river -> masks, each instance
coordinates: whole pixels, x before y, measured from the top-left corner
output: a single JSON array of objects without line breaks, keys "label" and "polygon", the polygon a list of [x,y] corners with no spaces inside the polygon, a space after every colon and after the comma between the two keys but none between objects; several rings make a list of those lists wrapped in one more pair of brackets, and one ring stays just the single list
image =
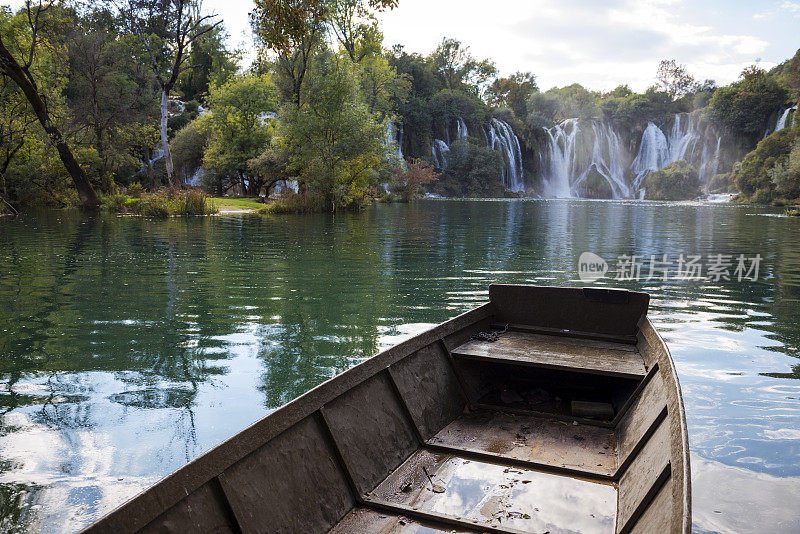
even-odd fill
[{"label": "river", "polygon": [[[241,215],[155,221],[108,215],[91,217],[72,212],[38,212],[0,220],[0,531],[74,532],[222,440],[319,383],[400,340],[484,302],[489,282],[582,286],[575,263],[582,252],[593,252],[614,265],[620,256],[642,256],[644,265],[639,280],[618,280],[612,272],[594,284],[646,290],[652,294],[650,315],[672,350],[684,394],[692,456],[694,527],[697,532],[800,532],[800,294],[800,218],[781,217],[775,208],[723,204],[561,200],[461,201],[427,200],[405,205],[381,205],[353,214],[260,217]],[[651,254],[677,264],[679,256],[699,255],[704,263],[719,254],[732,256],[729,280],[646,277]],[[737,256],[760,259],[758,275],[739,281],[735,268]]]}]

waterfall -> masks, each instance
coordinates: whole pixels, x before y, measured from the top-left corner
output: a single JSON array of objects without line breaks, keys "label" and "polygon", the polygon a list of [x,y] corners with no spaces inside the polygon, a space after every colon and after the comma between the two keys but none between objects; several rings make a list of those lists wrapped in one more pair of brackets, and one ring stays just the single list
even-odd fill
[{"label": "waterfall", "polygon": [[577,119],[568,119],[545,131],[549,138],[548,149],[542,163],[545,195],[550,197],[567,198],[579,196],[581,191],[593,171],[600,175],[607,182],[613,198],[629,197],[632,193],[625,178],[626,158],[619,136],[607,122],[589,121],[590,129],[582,130]]},{"label": "waterfall", "polygon": [[[775,127],[774,132],[781,130],[786,127],[792,125],[792,121],[789,119],[790,115],[797,110],[797,105],[786,109],[782,112],[777,122]],[[788,119],[788,124],[786,123]]]},{"label": "waterfall", "polygon": [[445,169],[447,165],[446,154],[450,149],[446,142],[439,139],[435,139],[431,147],[431,151],[434,165],[435,168],[441,169]]},{"label": "waterfall", "polygon": [[622,156],[622,150],[618,134],[614,131],[608,123],[602,123],[592,122],[592,128],[595,139],[592,149],[591,162],[578,180],[577,184],[584,182],[588,177],[592,168],[603,177],[611,188],[613,198],[622,198],[629,197],[631,193],[624,176],[625,172]]},{"label": "waterfall", "polygon": [[568,119],[550,129],[546,129],[550,141],[548,145],[548,159],[547,164],[542,166],[544,173],[544,191],[546,196],[558,198],[569,198],[574,196],[571,190],[571,178],[574,174],[573,168],[575,161],[575,143],[577,135],[580,131],[578,124],[578,119]]},{"label": "waterfall", "polygon": [[638,153],[631,166],[635,176],[633,184],[635,189],[639,189],[640,184],[649,172],[663,168],[670,163],[670,150],[667,138],[661,130],[652,122],[648,122],[647,126],[642,136]]},{"label": "waterfall", "polygon": [[709,157],[708,145],[704,146],[700,165],[698,169],[698,176],[701,184],[705,185],[709,179],[713,179],[718,169],[719,163],[719,155],[721,143],[721,136],[717,137],[716,147],[713,156]]},{"label": "waterfall", "polygon": [[398,132],[396,125],[391,121],[387,119],[386,126],[386,136],[385,143],[387,147],[391,147],[393,152],[400,158],[403,159],[402,146],[402,142],[403,128],[401,127]]},{"label": "waterfall", "polygon": [[512,128],[504,121],[494,118],[490,122],[489,130],[487,135],[488,141],[487,145],[493,150],[498,149],[503,156],[505,164],[502,177],[504,186],[509,190],[516,192],[525,192],[523,168],[522,167],[522,154],[519,141]]},{"label": "waterfall", "polygon": [[458,117],[457,122],[457,138],[460,139],[468,137],[468,132],[467,127],[462,117]]},{"label": "waterfall", "polygon": [[686,127],[682,129],[682,114],[676,114],[675,117],[673,127],[668,138],[669,154],[670,163],[686,158],[690,148],[694,148],[694,144],[698,140],[699,136],[695,128],[696,124],[690,117],[686,123]]}]

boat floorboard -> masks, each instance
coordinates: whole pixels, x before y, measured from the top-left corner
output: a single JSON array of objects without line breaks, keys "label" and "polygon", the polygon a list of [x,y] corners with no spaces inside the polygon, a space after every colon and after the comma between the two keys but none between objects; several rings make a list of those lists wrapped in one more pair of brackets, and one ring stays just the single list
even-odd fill
[{"label": "boat floorboard", "polygon": [[475,413],[464,413],[429,440],[429,444],[482,453],[488,453],[512,459],[577,470],[599,475],[612,476],[617,468],[616,443],[614,429],[529,416],[516,415],[504,412],[483,410]]},{"label": "boat floorboard", "polygon": [[509,331],[500,335],[496,342],[475,339],[470,340],[451,351],[453,356],[481,360],[519,364],[562,370],[569,370],[586,373],[639,379],[645,376],[647,370],[641,357],[638,352],[623,344],[603,341],[553,336],[523,332]]},{"label": "boat floorboard", "polygon": [[405,515],[388,513],[361,507],[357,507],[352,510],[335,526],[330,530],[328,534],[402,534],[443,533],[474,534],[473,530],[454,529],[452,525],[438,526],[421,522]]},{"label": "boat floorboard", "polygon": [[422,449],[416,452],[382,482],[368,497],[368,501],[385,502],[424,512],[450,517],[482,527],[504,528],[513,531],[536,532],[569,530],[590,533],[614,533],[616,511],[617,489],[615,485],[595,482],[522,468],[508,467],[501,464],[470,460],[459,456]]}]

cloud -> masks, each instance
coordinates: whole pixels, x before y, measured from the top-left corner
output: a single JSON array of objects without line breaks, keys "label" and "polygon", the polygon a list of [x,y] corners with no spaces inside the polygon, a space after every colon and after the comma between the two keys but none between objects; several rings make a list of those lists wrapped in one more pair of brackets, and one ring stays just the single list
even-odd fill
[{"label": "cloud", "polygon": [[[402,0],[399,8],[383,16],[387,44],[405,43],[411,51],[429,53],[443,36],[455,37],[470,45],[475,55],[494,59],[503,74],[519,70],[535,72],[542,88],[579,82],[590,88],[608,90],[624,82],[641,91],[653,83],[658,62],[662,59],[676,59],[699,79],[714,78],[721,84],[733,81],[742,69],[768,50],[771,43],[738,22],[734,28],[723,29],[717,26],[717,18],[699,10],[695,3],[682,0],[614,0],[602,3],[588,0],[567,0],[557,3],[541,0],[533,0],[523,3],[506,0],[494,0],[488,10],[485,3],[439,1]],[[767,68],[775,63],[763,62]]]}]

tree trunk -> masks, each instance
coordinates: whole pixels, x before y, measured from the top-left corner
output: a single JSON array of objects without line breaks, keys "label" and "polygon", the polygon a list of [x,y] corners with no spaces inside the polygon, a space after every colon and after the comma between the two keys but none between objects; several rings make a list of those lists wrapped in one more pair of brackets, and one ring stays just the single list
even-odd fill
[{"label": "tree trunk", "polygon": [[46,106],[33,82],[27,76],[25,72],[0,39],[0,69],[13,80],[25,95],[38,120],[56,149],[62,162],[71,177],[79,195],[83,208],[93,210],[99,208],[100,201],[88,177],[75,158],[59,129],[52,123]]},{"label": "tree trunk", "polygon": [[168,90],[162,87],[160,132],[168,183],[172,188],[181,185],[174,182],[174,168],[169,145],[168,134]]}]

